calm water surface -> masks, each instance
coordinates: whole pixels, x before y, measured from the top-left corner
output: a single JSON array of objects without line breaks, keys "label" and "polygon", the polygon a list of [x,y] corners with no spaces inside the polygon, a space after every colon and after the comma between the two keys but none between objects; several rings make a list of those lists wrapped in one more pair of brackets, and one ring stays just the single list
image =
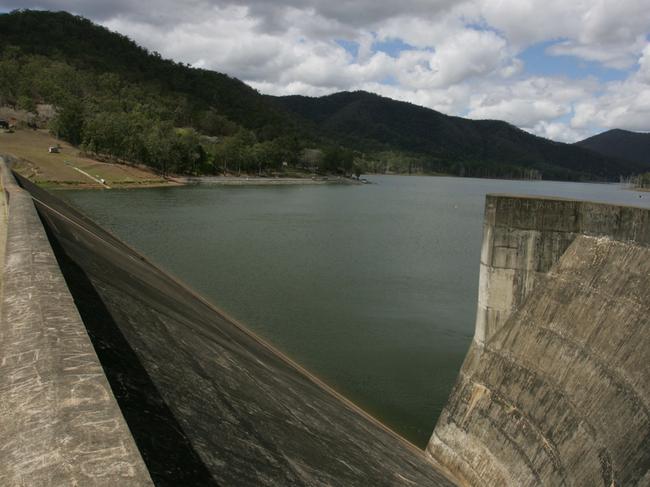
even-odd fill
[{"label": "calm water surface", "polygon": [[616,185],[508,181],[425,177],[371,177],[373,185],[353,186],[220,187],[212,186],[128,190],[60,192],[80,209],[267,339],[420,447],[425,445],[452,387],[473,334],[476,305],[484,197],[489,192],[548,195],[650,206],[650,192],[641,197]]}]

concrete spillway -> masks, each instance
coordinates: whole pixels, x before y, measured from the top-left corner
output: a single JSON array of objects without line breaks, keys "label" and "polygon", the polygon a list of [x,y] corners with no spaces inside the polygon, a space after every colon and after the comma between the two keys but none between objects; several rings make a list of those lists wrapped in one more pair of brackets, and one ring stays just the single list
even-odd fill
[{"label": "concrete spillway", "polygon": [[[104,230],[48,193],[23,180],[21,184],[30,191],[39,212],[83,323],[75,322],[75,333],[85,335],[86,328],[130,432],[114,430],[139,451],[128,450],[128,460],[147,469],[118,469],[119,463],[100,480],[108,485],[143,485],[148,474],[156,485],[326,486],[413,485],[448,486],[452,484],[432,465],[423,452],[404,441],[215,308]],[[11,442],[0,428],[0,485],[39,485],[31,470],[22,469],[15,459],[26,445]],[[35,455],[55,449],[66,450],[66,433],[75,437],[77,432],[59,430],[39,443],[35,430],[30,445]],[[66,344],[49,342],[43,345],[41,357],[60,354]],[[58,469],[66,458],[53,457],[41,470]],[[56,328],[63,323],[58,312],[49,317],[49,325]],[[55,414],[52,418],[63,427],[74,418]],[[78,485],[99,485],[94,478],[86,477]],[[37,243],[39,248],[47,246],[44,235]],[[19,421],[13,431],[26,427],[26,422]],[[12,317],[2,324],[7,328],[16,321]],[[34,319],[30,326],[41,327],[43,322]],[[64,370],[53,369],[50,374],[64,374]],[[32,203],[24,192],[25,206]],[[6,414],[0,424],[11,421]],[[41,251],[27,248],[30,255]],[[22,400],[21,391],[15,393]]]},{"label": "concrete spillway", "polygon": [[426,452],[447,466],[461,485],[540,485],[629,486],[650,484],[650,252],[650,210],[562,200],[490,196],[487,201],[476,334],[449,401],[440,418]]},{"label": "concrete spillway", "polygon": [[463,485],[565,485],[650,486],[650,210],[553,199],[494,196],[487,197],[476,333],[456,385],[425,452],[415,448],[105,230],[43,190],[21,179],[22,190],[1,164],[7,202],[7,239],[0,321],[0,485],[103,485],[432,486]]}]

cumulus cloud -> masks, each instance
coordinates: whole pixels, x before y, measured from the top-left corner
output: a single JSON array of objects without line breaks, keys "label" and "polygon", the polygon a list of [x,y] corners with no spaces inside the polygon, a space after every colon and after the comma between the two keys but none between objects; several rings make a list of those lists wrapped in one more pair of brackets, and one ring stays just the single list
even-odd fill
[{"label": "cumulus cloud", "polygon": [[543,120],[538,122],[530,129],[524,129],[536,135],[560,142],[571,143],[587,138],[589,136],[589,132],[584,131],[572,128],[569,124],[562,122],[548,122]]},{"label": "cumulus cloud", "polygon": [[[71,11],[88,17],[130,37],[145,46],[175,60],[239,77],[263,93],[321,95],[343,90],[363,89],[456,115],[504,119],[534,133],[557,140],[569,141],[614,126],[636,130],[650,130],[650,49],[648,43],[650,12],[646,0],[604,0],[568,2],[560,0],[343,0],[334,3],[315,0],[156,0],[153,4],[126,0],[40,0],[32,4],[24,0],[0,0],[0,8],[41,8]],[[548,64],[557,56],[571,56],[576,64],[585,61],[627,72],[627,78],[615,82],[598,79],[598,73],[584,79],[570,78],[571,74],[533,75],[521,58],[527,47],[545,42]]]},{"label": "cumulus cloud", "polygon": [[470,99],[468,117],[478,119],[497,119],[506,120],[522,128],[544,136],[550,133],[546,130],[550,121],[572,114],[575,101],[587,99],[596,84],[590,81],[579,83],[571,80],[555,78],[533,77],[512,83],[493,86],[481,93],[473,95]]},{"label": "cumulus cloud", "polygon": [[606,83],[604,91],[600,96],[587,99],[577,104],[575,110],[575,115],[571,121],[572,127],[582,129],[591,127],[606,128],[621,128],[636,131],[650,132],[650,42],[645,47],[638,61],[638,70],[624,81]]},{"label": "cumulus cloud", "polygon": [[470,29],[460,29],[452,35],[435,45],[433,52],[425,50],[404,51],[398,61],[399,71],[397,75],[403,85],[415,88],[438,88],[455,84],[475,76],[489,75],[506,63],[508,59],[506,41],[493,32]]},{"label": "cumulus cloud", "polygon": [[605,0],[568,2],[564,0],[481,0],[479,10],[486,23],[504,33],[511,43],[522,48],[533,43],[551,40],[561,40],[550,52],[559,55],[574,55],[584,59],[604,62],[616,67],[625,67],[634,63],[640,47],[642,48],[650,28],[650,8],[645,0]]}]

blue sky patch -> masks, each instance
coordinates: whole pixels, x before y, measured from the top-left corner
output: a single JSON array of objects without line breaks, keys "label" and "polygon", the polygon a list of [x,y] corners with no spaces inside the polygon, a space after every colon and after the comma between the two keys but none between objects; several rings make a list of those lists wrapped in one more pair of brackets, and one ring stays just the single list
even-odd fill
[{"label": "blue sky patch", "polygon": [[373,42],[372,49],[375,52],[382,52],[392,57],[397,58],[402,51],[415,49],[415,47],[402,41],[401,39],[389,39],[389,40]]},{"label": "blue sky patch", "polygon": [[396,86],[400,86],[397,80],[394,76],[390,75],[380,80],[380,83],[384,85]]},{"label": "blue sky patch", "polygon": [[562,55],[558,56],[547,53],[547,49],[561,41],[554,40],[539,43],[531,46],[526,49],[518,56],[525,64],[524,71],[526,75],[545,76],[561,76],[576,80],[586,78],[591,76],[603,82],[622,80],[626,78],[629,74],[629,70],[621,70],[606,67],[596,62],[579,59],[573,56],[568,56]]},{"label": "blue sky patch", "polygon": [[337,39],[335,42],[341,47],[343,48],[351,55],[356,59],[358,55],[359,46],[358,42],[341,39]]},{"label": "blue sky patch", "polygon": [[[390,40],[372,42],[372,52],[382,52],[394,58],[400,57],[399,56],[402,51],[417,49],[413,46],[406,43],[400,39],[388,39]],[[335,42],[341,47],[345,49],[355,60],[358,56],[359,50],[359,42],[342,39],[337,39]],[[428,51],[432,49],[424,49]]]}]

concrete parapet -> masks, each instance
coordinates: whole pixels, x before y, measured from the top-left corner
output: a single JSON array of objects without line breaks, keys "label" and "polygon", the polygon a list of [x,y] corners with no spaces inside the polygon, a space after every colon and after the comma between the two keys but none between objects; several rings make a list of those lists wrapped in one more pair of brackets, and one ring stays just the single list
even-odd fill
[{"label": "concrete parapet", "polygon": [[8,200],[6,258],[4,263],[2,305],[0,327],[0,486],[84,486],[151,485],[150,477],[122,415],[67,287],[29,193],[19,188],[0,157],[0,168],[5,194]]},{"label": "concrete parapet", "polygon": [[484,307],[485,303],[501,303],[501,313],[488,316],[491,321],[477,320],[477,336],[469,350],[457,382],[427,447],[428,455],[447,468],[461,485],[535,486],[539,485],[630,486],[650,485],[650,359],[650,269],[649,224],[650,210],[565,200],[488,196],[480,285],[483,295],[478,314],[495,311]]}]

